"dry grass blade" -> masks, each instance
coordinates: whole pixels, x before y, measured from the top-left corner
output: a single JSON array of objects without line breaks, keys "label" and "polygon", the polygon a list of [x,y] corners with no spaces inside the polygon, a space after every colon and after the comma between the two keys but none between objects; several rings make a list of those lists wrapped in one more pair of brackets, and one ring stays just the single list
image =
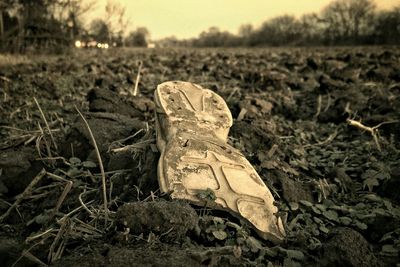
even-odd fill
[{"label": "dry grass blade", "polygon": [[319,94],[317,98],[317,110],[315,115],[314,116],[315,119],[319,117],[317,116],[319,116],[321,112],[322,100],[322,95]]},{"label": "dry grass blade", "polygon": [[52,234],[50,233],[54,232],[54,228],[50,228],[45,231],[36,235],[32,236],[26,238],[25,242],[28,243],[29,243],[39,238],[41,238],[48,235],[48,234]]},{"label": "dry grass blade", "polygon": [[47,120],[40,105],[39,104],[36,98],[34,96],[34,100],[40,112],[42,118],[45,123],[48,133],[49,131],[50,137],[54,146],[57,152],[58,148],[53,135]]},{"label": "dry grass blade", "polygon": [[86,188],[80,195],[79,193],[78,199],[81,205],[81,207],[82,207],[91,215],[93,215],[93,212],[88,208],[84,202],[83,203],[82,197],[86,192]]},{"label": "dry grass blade", "polygon": [[20,195],[17,196],[16,200],[12,206],[1,216],[0,217],[0,223],[10,214],[12,210],[13,210],[21,203],[23,199],[30,195],[34,186],[45,176],[47,170],[43,169],[41,171],[31,182]]},{"label": "dry grass blade", "polygon": [[87,129],[91,138],[91,140],[95,149],[96,155],[98,160],[99,166],[101,172],[102,184],[103,197],[105,217],[106,224],[107,224],[108,218],[108,207],[107,198],[106,179],[104,169],[104,168],[99,150],[96,141],[89,125],[87,121],[82,114],[79,109],[75,106],[75,108],[84,122]]},{"label": "dry grass blade", "polygon": [[138,92],[138,87],[140,79],[142,65],[143,65],[142,61],[139,61],[138,72],[136,77],[134,89],[132,94],[134,95],[132,96],[137,96]]},{"label": "dry grass blade", "polygon": [[226,102],[229,102],[232,97],[238,92],[239,92],[240,89],[238,88],[234,88],[232,92],[230,94],[226,100]]}]

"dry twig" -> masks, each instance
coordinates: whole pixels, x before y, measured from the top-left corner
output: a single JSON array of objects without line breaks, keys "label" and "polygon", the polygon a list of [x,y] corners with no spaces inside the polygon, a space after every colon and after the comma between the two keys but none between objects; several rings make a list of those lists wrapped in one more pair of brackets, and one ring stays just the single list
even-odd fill
[{"label": "dry twig", "polygon": [[34,96],[34,100],[40,112],[42,118],[45,123],[47,129],[50,135],[50,137],[54,146],[57,152],[58,148],[53,135],[47,120],[40,105],[39,104],[36,98]]}]

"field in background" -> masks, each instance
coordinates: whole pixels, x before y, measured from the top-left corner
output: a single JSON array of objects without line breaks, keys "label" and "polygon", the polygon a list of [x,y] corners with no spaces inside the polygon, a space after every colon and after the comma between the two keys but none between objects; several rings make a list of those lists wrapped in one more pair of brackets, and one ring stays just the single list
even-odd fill
[{"label": "field in background", "polygon": [[[390,266],[399,261],[400,212],[398,191],[400,179],[400,50],[396,47],[336,48],[224,49],[129,49],[81,50],[58,56],[22,56],[0,55],[0,215],[0,254],[8,266],[17,261],[19,265],[50,263],[61,266],[136,265],[154,263],[175,266],[192,264],[243,265],[312,266],[319,264],[323,266]],[[218,92],[226,101],[235,119],[228,142],[245,154],[273,193],[287,226],[287,241],[277,247],[262,240],[246,224],[228,215],[180,203],[171,203],[167,196],[159,194],[156,175],[158,155],[155,146],[153,91],[158,84],[168,80],[181,80],[194,82]],[[76,110],[82,111],[92,130],[105,167],[108,213],[104,208],[101,174],[90,134]],[[136,81],[139,94],[132,96]]]}]

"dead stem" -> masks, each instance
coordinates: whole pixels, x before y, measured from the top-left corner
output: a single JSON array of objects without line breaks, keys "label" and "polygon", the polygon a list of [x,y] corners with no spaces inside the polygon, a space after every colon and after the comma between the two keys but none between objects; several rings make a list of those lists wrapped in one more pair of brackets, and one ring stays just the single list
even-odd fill
[{"label": "dead stem", "polygon": [[142,61],[139,61],[138,72],[136,77],[135,84],[133,92],[133,96],[137,96],[138,92],[138,87],[140,79],[141,72],[142,66],[143,65]]},{"label": "dead stem", "polygon": [[15,201],[11,207],[1,216],[0,217],[0,223],[10,214],[12,210],[13,210],[21,203],[23,199],[30,195],[34,186],[45,176],[46,172],[45,168],[44,170],[43,168],[39,173],[31,182],[20,195],[18,195]]},{"label": "dead stem", "polygon": [[381,126],[386,124],[397,123],[400,121],[396,120],[379,123],[378,125],[372,127],[366,126],[359,121],[356,121],[351,119],[347,119],[347,123],[351,126],[355,127],[363,131],[366,131],[370,133],[373,138],[378,150],[381,152],[381,147],[379,142],[378,133],[378,128]]},{"label": "dead stem", "polygon": [[323,112],[327,112],[331,104],[331,97],[329,93],[327,95],[328,99],[327,104],[324,109]]},{"label": "dead stem", "polygon": [[93,216],[93,212],[89,209],[83,201],[82,198],[83,195],[87,193],[85,188],[84,190],[80,195],[79,193],[78,199],[82,207],[92,216]]},{"label": "dead stem", "polygon": [[226,101],[227,102],[229,102],[232,97],[238,92],[239,92],[239,88],[235,87],[237,88],[234,88],[233,90],[228,97]]},{"label": "dead stem", "polygon": [[[73,214],[77,212],[83,208],[84,207],[80,206],[76,208],[63,216],[61,219],[57,220],[57,223],[60,223],[67,218],[68,218]],[[88,202],[87,205],[91,204],[95,201],[93,200],[92,200]]]},{"label": "dead stem", "polygon": [[50,228],[45,231],[41,233],[26,238],[25,243],[29,243],[37,239],[47,235],[48,234],[49,234],[56,230],[54,228]]},{"label": "dead stem", "polygon": [[41,133],[42,134],[38,136],[36,143],[36,147],[38,151],[39,155],[39,157],[43,157],[41,156],[40,147],[40,142],[42,138],[43,138],[47,152],[48,156],[47,154],[48,157],[52,157],[51,148],[49,144],[42,128],[39,122],[38,123],[38,128],[40,129]]},{"label": "dead stem", "polygon": [[62,220],[60,228],[53,242],[50,247],[48,257],[47,259],[49,263],[52,263],[54,259],[54,251],[56,247],[60,240],[61,240],[68,229],[69,224],[69,220]]},{"label": "dead stem", "polygon": [[76,105],[75,108],[84,122],[91,138],[96,154],[98,160],[99,166],[101,172],[102,184],[103,197],[105,217],[105,225],[107,225],[108,219],[108,212],[107,193],[106,182],[106,178],[102,161],[101,157],[96,141],[89,125],[87,121],[77,107]]},{"label": "dead stem", "polygon": [[248,111],[247,110],[246,108],[242,108],[239,113],[238,118],[237,116],[237,121],[239,121],[243,120],[243,119]]},{"label": "dead stem", "polygon": [[50,137],[55,149],[56,149],[57,152],[58,148],[53,135],[47,120],[36,98],[34,96],[34,100],[40,112],[42,118],[45,123],[47,129],[50,135]]},{"label": "dead stem", "polygon": [[49,221],[53,218],[58,211],[65,199],[67,195],[72,188],[73,184],[73,182],[65,179],[57,175],[50,173],[47,172],[47,175],[55,180],[63,182],[67,183],[66,184],[63,191],[58,200],[56,205],[51,214],[49,218]]}]

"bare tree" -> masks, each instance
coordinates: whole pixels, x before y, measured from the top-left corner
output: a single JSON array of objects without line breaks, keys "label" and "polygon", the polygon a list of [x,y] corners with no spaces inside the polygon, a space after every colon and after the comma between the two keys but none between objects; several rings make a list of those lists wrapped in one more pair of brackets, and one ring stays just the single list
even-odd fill
[{"label": "bare tree", "polygon": [[328,5],[322,12],[322,19],[326,26],[326,33],[333,41],[348,40],[352,40],[352,42],[357,42],[360,35],[365,34],[371,26],[371,18],[375,10],[375,6],[372,0],[337,0]]},{"label": "bare tree", "polygon": [[255,45],[259,44],[276,46],[281,45],[291,45],[297,43],[301,34],[301,25],[299,21],[293,16],[283,15],[271,19],[265,22],[252,36],[251,43]]},{"label": "bare tree", "polygon": [[383,43],[388,44],[400,44],[400,5],[390,10],[380,12],[375,18],[374,29],[372,37],[372,42],[370,43],[375,43],[379,44]]},{"label": "bare tree", "polygon": [[301,39],[302,44],[318,44],[321,42],[323,31],[323,27],[317,14],[313,13],[309,14],[302,15],[299,22],[301,26]]},{"label": "bare tree", "polygon": [[123,37],[126,31],[126,28],[129,23],[129,19],[126,18],[125,15],[126,10],[124,6],[117,2],[111,1],[113,0],[108,0],[105,9],[106,13],[106,17],[105,20],[108,26],[110,33],[109,40],[113,39],[111,35],[117,35],[118,39],[121,39],[123,42]]},{"label": "bare tree", "polygon": [[64,19],[69,30],[71,40],[73,40],[77,34],[79,35],[83,27],[82,22],[83,16],[92,9],[95,5],[95,0],[86,1],[80,0],[60,0],[59,5],[63,7]]}]

